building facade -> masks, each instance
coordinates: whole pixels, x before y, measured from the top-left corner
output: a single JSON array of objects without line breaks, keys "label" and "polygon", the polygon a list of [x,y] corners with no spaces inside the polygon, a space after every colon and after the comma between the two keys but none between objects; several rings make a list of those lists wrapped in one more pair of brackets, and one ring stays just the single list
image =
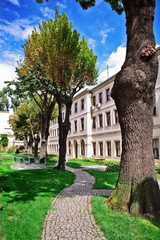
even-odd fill
[{"label": "building facade", "polygon": [[[118,113],[114,101],[110,95],[111,91],[114,81],[115,76],[113,76],[90,90],[91,89],[86,89],[80,93],[76,95],[73,101],[70,118],[71,126],[67,141],[67,158],[81,158],[85,157],[90,158],[90,157],[106,159],[119,159],[121,154],[121,132],[118,117]],[[155,159],[160,159],[160,65],[159,63],[159,68],[157,80],[156,84],[155,97],[155,101],[153,115],[153,121],[154,125],[153,132],[153,150]],[[51,123],[49,132],[50,132],[48,143],[48,153],[58,153],[59,146],[58,145],[58,137],[59,133],[58,128],[58,120],[54,119]],[[65,116],[65,109],[63,109],[63,119]],[[160,48],[157,52],[160,54]],[[158,57],[160,62],[160,55]]]}]

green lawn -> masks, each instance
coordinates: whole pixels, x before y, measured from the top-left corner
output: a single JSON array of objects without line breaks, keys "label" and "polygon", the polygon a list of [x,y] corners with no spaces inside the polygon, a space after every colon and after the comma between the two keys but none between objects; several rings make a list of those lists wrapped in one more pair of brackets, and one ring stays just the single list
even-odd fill
[{"label": "green lawn", "polygon": [[66,165],[73,168],[82,168],[82,166],[87,166],[100,165],[98,163],[92,162],[88,160],[88,161],[83,160],[79,159],[70,159],[67,163]]},{"label": "green lawn", "polygon": [[109,172],[94,170],[88,169],[90,170],[83,170],[94,176],[96,181],[94,185],[93,186],[94,189],[114,189],[118,178],[119,174],[118,172]]},{"label": "green lawn", "polygon": [[115,211],[108,208],[106,204],[103,202],[107,199],[104,197],[92,197],[92,212],[95,218],[96,222],[100,227],[104,234],[108,240],[160,240],[160,219],[156,222],[157,221],[152,221],[144,218],[140,218],[134,217],[126,213],[121,212],[121,213]]},{"label": "green lawn", "polygon": [[63,188],[68,186],[72,184],[76,176],[72,173],[67,171],[63,172],[50,169],[34,170],[13,170],[10,168],[10,164],[14,164],[13,156],[7,156],[10,154],[0,154],[1,172],[0,171],[1,179],[0,183],[1,195],[1,209],[0,214],[2,231],[0,231],[0,239],[7,240],[40,240],[41,238],[40,234],[41,234],[43,227],[43,223],[48,210],[53,199]]}]

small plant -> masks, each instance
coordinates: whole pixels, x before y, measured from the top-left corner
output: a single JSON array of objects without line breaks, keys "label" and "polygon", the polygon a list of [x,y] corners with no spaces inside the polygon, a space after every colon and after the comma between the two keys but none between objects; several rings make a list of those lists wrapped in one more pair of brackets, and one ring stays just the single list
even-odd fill
[{"label": "small plant", "polygon": [[18,147],[15,152],[17,154],[21,153],[20,152]]},{"label": "small plant", "polygon": [[107,166],[106,171],[109,172],[119,172],[120,170],[120,162],[119,161],[109,160],[105,160],[104,162],[104,166],[105,164]]},{"label": "small plant", "polygon": [[3,147],[7,147],[8,145],[9,140],[7,136],[7,134],[1,134],[1,137],[0,142]]},{"label": "small plant", "polygon": [[156,171],[159,175],[160,173],[160,164],[157,164],[156,167]]},{"label": "small plant", "polygon": [[21,151],[24,150],[24,146],[23,145],[19,147],[20,152]]},{"label": "small plant", "polygon": [[13,148],[9,148],[7,151],[7,153],[14,153],[14,149]]}]

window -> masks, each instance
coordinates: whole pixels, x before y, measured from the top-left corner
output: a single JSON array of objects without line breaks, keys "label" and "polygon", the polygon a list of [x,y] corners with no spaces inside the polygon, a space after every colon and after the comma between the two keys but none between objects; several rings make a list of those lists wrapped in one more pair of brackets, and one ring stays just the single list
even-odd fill
[{"label": "window", "polygon": [[103,123],[102,114],[100,114],[99,117],[99,127],[102,128],[103,127]]},{"label": "window", "polygon": [[77,113],[77,103],[75,103],[75,113]]},{"label": "window", "polygon": [[70,140],[68,144],[69,151],[68,151],[70,155],[71,153],[71,142]]},{"label": "window", "polygon": [[84,99],[82,99],[81,102],[81,110],[84,110]]},{"label": "window", "polygon": [[106,102],[110,100],[111,96],[109,95],[111,94],[110,89],[106,89]]},{"label": "window", "polygon": [[96,142],[93,142],[93,155],[96,155]]},{"label": "window", "polygon": [[93,106],[96,106],[96,96],[93,96]]},{"label": "window", "polygon": [[81,142],[81,155],[85,155],[85,144],[83,139]]},{"label": "window", "polygon": [[92,125],[93,129],[96,129],[96,117],[93,117],[93,127]]},{"label": "window", "polygon": [[119,122],[118,112],[119,111],[115,110],[115,124],[118,124]]},{"label": "window", "polygon": [[152,140],[153,150],[154,158],[157,159],[159,159],[159,150],[158,143],[158,139],[154,139]]},{"label": "window", "polygon": [[100,154],[100,156],[103,156],[103,142],[99,142]]},{"label": "window", "polygon": [[111,156],[111,142],[109,140],[107,143],[107,156]]},{"label": "window", "polygon": [[103,92],[99,93],[99,103],[103,104],[102,103],[102,93]]},{"label": "window", "polygon": [[84,118],[81,118],[81,130],[84,130]]},{"label": "window", "polygon": [[110,126],[111,124],[111,117],[110,112],[107,112],[106,114],[107,126]]},{"label": "window", "polygon": [[116,147],[116,157],[120,157],[120,141],[116,141],[115,143]]},{"label": "window", "polygon": [[75,120],[74,123],[74,131],[77,132],[77,120]]}]

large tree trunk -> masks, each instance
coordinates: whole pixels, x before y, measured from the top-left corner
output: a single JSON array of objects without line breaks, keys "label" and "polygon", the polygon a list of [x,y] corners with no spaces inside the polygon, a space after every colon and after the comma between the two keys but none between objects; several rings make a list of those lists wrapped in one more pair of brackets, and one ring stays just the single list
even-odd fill
[{"label": "large tree trunk", "polygon": [[24,148],[26,154],[28,151],[28,147],[27,136],[25,134],[24,139]]},{"label": "large tree trunk", "polygon": [[66,155],[66,149],[68,132],[70,128],[70,112],[72,104],[72,99],[68,97],[67,99],[66,97],[66,113],[64,122],[63,123],[62,114],[62,103],[61,99],[58,103],[59,109],[59,115],[58,119],[59,127],[59,159],[58,164],[54,169],[65,171]]},{"label": "large tree trunk", "polygon": [[127,211],[136,216],[145,216],[149,218],[156,218],[156,216],[160,214],[160,193],[157,181],[152,147],[153,115],[153,106],[155,90],[155,85],[158,69],[158,63],[155,49],[155,43],[153,31],[153,21],[154,17],[155,1],[146,0],[142,1],[136,0],[123,0],[123,4],[126,12],[127,40],[127,50],[126,59],[121,71],[117,74],[112,91],[112,97],[114,98],[118,112],[122,135],[122,149],[120,173],[116,188],[112,195],[108,200],[110,207],[117,210]]}]

